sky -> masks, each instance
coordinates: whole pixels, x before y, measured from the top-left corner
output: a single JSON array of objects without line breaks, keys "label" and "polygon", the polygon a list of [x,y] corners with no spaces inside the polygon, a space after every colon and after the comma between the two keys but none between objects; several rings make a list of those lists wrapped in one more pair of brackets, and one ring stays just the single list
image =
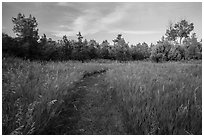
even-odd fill
[{"label": "sky", "polygon": [[84,38],[85,39],[89,40],[93,39],[100,43],[104,40],[108,40],[109,43],[112,44],[112,40],[116,38],[117,34],[121,33],[123,38],[130,44],[135,44],[145,42],[149,44],[152,43],[156,43],[165,33],[170,23],[176,23],[184,19],[190,23],[194,23],[194,31],[197,35],[199,41],[202,37],[202,2],[166,2],[162,3],[158,2],[92,2],[57,2],[41,2],[20,2],[16,3],[12,2],[2,2],[2,32],[6,33],[11,36],[15,36],[12,30],[14,25],[12,22],[12,17],[17,17],[17,13],[23,13],[27,18],[30,14],[36,18],[38,23],[39,35],[41,36],[45,34],[54,40],[60,40],[65,35],[67,35],[69,39],[77,39],[76,34],[80,31]]}]

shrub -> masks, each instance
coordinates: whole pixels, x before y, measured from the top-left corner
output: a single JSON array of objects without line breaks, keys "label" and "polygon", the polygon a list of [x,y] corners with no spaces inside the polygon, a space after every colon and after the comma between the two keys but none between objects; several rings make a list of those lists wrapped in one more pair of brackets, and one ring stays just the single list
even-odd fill
[{"label": "shrub", "polygon": [[172,46],[172,44],[165,40],[166,41],[161,41],[156,44],[156,45],[152,47],[151,54],[150,58],[154,61],[158,62],[163,61],[167,61],[169,60],[168,55]]}]

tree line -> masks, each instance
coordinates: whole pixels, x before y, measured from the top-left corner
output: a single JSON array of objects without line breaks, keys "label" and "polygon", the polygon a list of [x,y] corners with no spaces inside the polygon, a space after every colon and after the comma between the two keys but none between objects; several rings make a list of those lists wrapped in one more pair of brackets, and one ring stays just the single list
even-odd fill
[{"label": "tree line", "polygon": [[10,55],[27,59],[36,60],[55,60],[53,61],[61,60],[59,61],[68,60],[78,60],[83,62],[87,60],[96,59],[106,59],[123,61],[136,60],[150,60],[158,62],[165,61],[175,61],[195,59],[202,59],[202,40],[200,41],[197,40],[196,33],[191,33],[194,28],[194,23],[189,23],[185,20],[181,20],[181,21],[174,24],[170,24],[169,28],[167,28],[165,35],[155,44],[149,45],[145,42],[134,45],[129,45],[122,36],[122,34],[118,34],[116,38],[113,41],[114,44],[112,46],[106,39],[100,44],[94,40],[85,40],[80,32],[76,35],[79,40],[69,40],[65,34],[61,40],[55,41],[45,35],[39,37],[38,31],[39,31],[37,27],[38,25],[36,18],[31,15],[28,17],[24,17],[26,16],[20,13],[17,16],[12,18],[12,21],[14,25],[13,30],[17,37],[14,38],[4,33],[2,35],[2,46],[3,56]]}]

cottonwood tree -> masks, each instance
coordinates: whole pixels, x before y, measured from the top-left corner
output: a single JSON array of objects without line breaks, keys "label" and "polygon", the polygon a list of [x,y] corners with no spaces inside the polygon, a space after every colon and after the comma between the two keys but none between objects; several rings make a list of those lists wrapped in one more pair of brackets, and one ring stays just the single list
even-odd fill
[{"label": "cottonwood tree", "polygon": [[181,20],[181,22],[176,23],[175,26],[174,26],[178,34],[177,34],[180,39],[180,43],[181,45],[182,38],[186,38],[189,37],[190,33],[194,28],[194,27],[193,23],[190,23],[190,24],[185,20]]},{"label": "cottonwood tree", "polygon": [[166,30],[166,34],[164,35],[166,35],[168,40],[172,40],[175,41],[177,37],[178,39],[179,37],[179,43],[181,44],[183,43],[181,43],[183,38],[188,38],[190,34],[190,32],[194,29],[194,25],[193,23],[189,23],[185,20],[181,20],[181,21],[176,23],[174,26],[171,23],[169,29]]},{"label": "cottonwood tree", "polygon": [[165,35],[167,36],[167,40],[171,41],[175,41],[177,37],[177,31],[174,27],[172,23],[170,23],[170,25],[168,29],[166,31]]}]

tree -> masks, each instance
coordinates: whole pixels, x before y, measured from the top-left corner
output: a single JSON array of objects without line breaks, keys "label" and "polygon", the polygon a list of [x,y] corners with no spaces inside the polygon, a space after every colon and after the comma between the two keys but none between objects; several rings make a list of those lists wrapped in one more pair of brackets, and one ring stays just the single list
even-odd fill
[{"label": "tree", "polygon": [[184,43],[185,51],[185,55],[186,59],[201,59],[202,57],[202,43],[198,42],[197,38],[195,33],[194,33],[190,36],[192,37],[187,37],[189,38],[185,39]]},{"label": "tree", "polygon": [[79,34],[76,34],[78,38],[78,42],[82,42],[83,36],[82,37],[81,32],[77,33]]},{"label": "tree", "polygon": [[89,52],[88,42],[86,38],[82,43],[82,46],[80,51],[80,55],[82,62],[85,60],[90,59]]},{"label": "tree", "polygon": [[116,39],[113,40],[114,44],[114,45],[121,46],[125,44],[125,41],[123,37],[122,39],[122,34],[118,34],[118,37],[117,35]]},{"label": "tree", "polygon": [[174,27],[176,29],[178,37],[180,38],[180,45],[181,43],[182,38],[186,38],[189,37],[190,32],[194,29],[194,27],[193,23],[190,23],[190,24],[185,20],[181,20],[181,22],[176,23]]},{"label": "tree", "polygon": [[2,52],[3,56],[8,55],[17,55],[21,52],[19,52],[19,47],[16,40],[14,39],[16,38],[13,38],[5,33],[2,33]]},{"label": "tree", "polygon": [[14,23],[14,27],[13,30],[16,35],[20,38],[24,40],[29,40],[27,41],[33,40],[37,41],[39,39],[37,26],[38,24],[35,17],[31,17],[33,16],[31,14],[27,19],[24,14],[23,16],[20,12],[15,19],[13,16],[12,21]]},{"label": "tree", "polygon": [[26,18],[24,14],[23,16],[20,12],[15,19],[13,16],[12,21],[14,24],[13,30],[14,32],[18,37],[21,41],[23,45],[21,46],[24,46],[28,48],[29,52],[29,56],[30,58],[35,55],[38,51],[37,43],[38,45],[37,40],[39,39],[37,26],[38,24],[35,17],[32,17],[32,15]]},{"label": "tree", "polygon": [[76,35],[78,39],[78,41],[73,45],[75,46],[72,53],[72,57],[77,60],[79,60],[83,62],[84,62],[85,58],[84,59],[85,55],[83,53],[87,52],[85,50],[85,46],[87,46],[87,42],[88,43],[86,39],[83,43],[82,41],[83,37],[81,34],[81,32],[80,32],[77,34]]},{"label": "tree", "polygon": [[47,42],[47,38],[45,34],[42,35],[44,36],[41,36],[39,43],[40,49],[39,47],[40,51],[41,55],[40,55],[43,60],[46,55],[45,56],[46,53],[45,52],[46,48],[45,50]]},{"label": "tree", "polygon": [[109,59],[109,49],[110,45],[107,40],[104,40],[100,45],[101,49],[100,50],[100,57],[104,59]]},{"label": "tree", "polygon": [[65,56],[64,59],[67,60],[71,58],[71,54],[72,50],[71,44],[66,35],[64,36],[63,37],[63,42],[64,46],[63,44],[64,56]]},{"label": "tree", "polygon": [[144,58],[149,58],[150,54],[150,50],[147,43],[143,42],[142,45],[142,51]]},{"label": "tree", "polygon": [[90,40],[88,43],[88,49],[89,57],[92,59],[96,59],[98,57],[97,54],[97,48],[99,44],[94,40]]},{"label": "tree", "polygon": [[173,46],[169,41],[165,40],[166,41],[161,42],[163,41],[156,42],[158,43],[153,47],[152,46],[151,54],[150,58],[155,61],[158,62],[163,61],[167,61],[169,60],[168,56],[169,58],[169,54],[172,46]]},{"label": "tree", "polygon": [[166,35],[168,40],[171,40],[175,41],[177,37],[178,39],[179,37],[179,43],[181,44],[182,39],[185,38],[189,37],[190,32],[194,29],[194,24],[192,23],[189,24],[186,20],[181,20],[181,21],[176,23],[174,26],[171,23],[169,29],[166,30],[166,34],[164,35]]},{"label": "tree", "polygon": [[172,22],[169,27],[170,28],[166,30],[166,34],[165,35],[167,36],[167,40],[171,41],[175,41],[177,37],[177,30],[174,28]]},{"label": "tree", "polygon": [[150,48],[149,48],[147,43],[143,42],[142,44],[140,43],[139,42],[136,46],[132,45],[130,51],[131,51],[131,55],[133,60],[142,60],[148,58],[149,58],[151,50],[150,52]]},{"label": "tree", "polygon": [[184,47],[177,44],[178,45],[172,45],[172,46],[169,52],[168,57],[169,60],[179,61],[183,59],[185,59],[185,51]]},{"label": "tree", "polygon": [[118,34],[118,37],[117,35],[116,39],[113,40],[114,44],[114,51],[113,49],[115,57],[117,60],[124,61],[128,60],[131,56],[130,56],[128,43],[125,42],[124,38],[122,38],[122,34]]},{"label": "tree", "polygon": [[40,51],[41,55],[40,57],[42,57],[39,59],[44,60],[53,60],[60,59],[61,55],[62,54],[58,54],[59,50],[56,46],[56,42],[54,41],[50,38],[47,39],[46,35],[44,34],[41,38],[39,43],[40,47]]},{"label": "tree", "polygon": [[44,33],[40,40],[40,42],[42,45],[43,46],[47,41],[46,35]]}]

